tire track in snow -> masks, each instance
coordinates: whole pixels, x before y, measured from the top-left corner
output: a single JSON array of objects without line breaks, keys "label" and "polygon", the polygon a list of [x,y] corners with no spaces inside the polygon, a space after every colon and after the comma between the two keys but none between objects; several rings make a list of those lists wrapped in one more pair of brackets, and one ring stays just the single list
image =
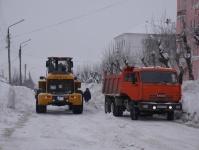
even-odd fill
[{"label": "tire track in snow", "polygon": [[11,138],[12,135],[15,130],[23,126],[24,123],[27,122],[30,115],[30,113],[24,113],[21,118],[18,119],[18,120],[13,127],[4,129],[4,134],[3,132],[2,137],[7,138]]}]

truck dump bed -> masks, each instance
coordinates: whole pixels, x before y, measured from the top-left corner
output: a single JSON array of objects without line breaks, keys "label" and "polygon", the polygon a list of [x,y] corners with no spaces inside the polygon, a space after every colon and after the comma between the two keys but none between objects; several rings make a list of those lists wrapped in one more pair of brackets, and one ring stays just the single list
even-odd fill
[{"label": "truck dump bed", "polygon": [[102,92],[103,93],[107,95],[118,95],[120,94],[121,82],[122,74],[111,75],[107,75],[107,72],[105,72],[104,75],[104,81],[103,85]]}]

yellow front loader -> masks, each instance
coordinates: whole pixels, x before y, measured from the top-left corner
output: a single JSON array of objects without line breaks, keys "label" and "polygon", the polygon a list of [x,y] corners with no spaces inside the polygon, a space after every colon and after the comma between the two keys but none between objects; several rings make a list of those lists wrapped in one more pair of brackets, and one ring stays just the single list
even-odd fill
[{"label": "yellow front loader", "polygon": [[71,57],[48,57],[48,59],[46,62],[46,66],[48,70],[48,73],[46,77],[40,77],[40,79],[38,82],[38,89],[35,90],[36,106],[36,112],[39,113],[46,113],[47,107],[47,105],[61,106],[68,105],[70,110],[72,110],[74,114],[82,114],[83,110],[83,93],[80,89],[79,91],[78,88],[81,88],[81,82],[78,82],[72,73],[73,62]]}]

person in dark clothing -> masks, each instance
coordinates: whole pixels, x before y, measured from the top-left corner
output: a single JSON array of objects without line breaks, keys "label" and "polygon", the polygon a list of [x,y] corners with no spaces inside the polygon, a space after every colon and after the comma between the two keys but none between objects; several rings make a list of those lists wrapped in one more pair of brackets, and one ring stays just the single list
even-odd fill
[{"label": "person in dark clothing", "polygon": [[86,90],[83,95],[85,102],[88,102],[91,98],[91,94],[88,88],[86,88]]}]

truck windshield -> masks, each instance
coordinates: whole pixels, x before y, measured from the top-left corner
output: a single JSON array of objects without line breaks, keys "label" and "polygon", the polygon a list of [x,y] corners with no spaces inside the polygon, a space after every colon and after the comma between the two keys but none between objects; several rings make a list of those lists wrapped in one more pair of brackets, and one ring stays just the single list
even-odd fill
[{"label": "truck windshield", "polygon": [[176,84],[177,82],[177,74],[175,72],[171,72],[155,71],[142,71],[144,72],[140,72],[140,76],[141,82],[146,83],[161,83]]}]

